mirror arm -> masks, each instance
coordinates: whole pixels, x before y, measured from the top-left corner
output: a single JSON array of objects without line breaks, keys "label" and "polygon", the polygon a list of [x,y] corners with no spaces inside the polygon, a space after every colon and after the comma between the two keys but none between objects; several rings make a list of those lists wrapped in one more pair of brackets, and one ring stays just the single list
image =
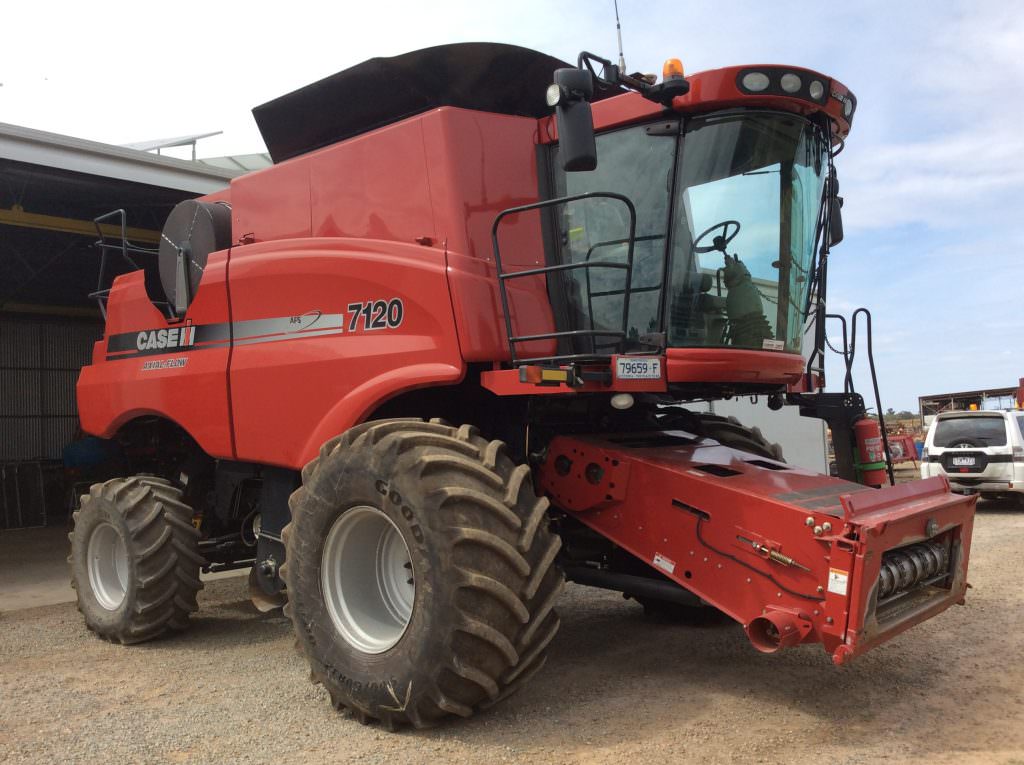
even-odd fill
[{"label": "mirror arm", "polygon": [[[578,67],[590,73],[596,82],[612,87],[623,86],[638,93],[649,100],[669,106],[674,98],[689,93],[689,82],[682,78],[655,84],[643,78],[627,74],[621,70],[619,66],[606,59],[583,50],[578,56]],[[601,64],[601,75],[597,73],[594,64]]]}]

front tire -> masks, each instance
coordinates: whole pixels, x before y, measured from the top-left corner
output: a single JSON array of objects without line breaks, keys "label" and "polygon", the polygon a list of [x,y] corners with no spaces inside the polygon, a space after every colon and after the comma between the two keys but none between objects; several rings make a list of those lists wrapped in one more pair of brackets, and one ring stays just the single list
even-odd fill
[{"label": "front tire", "polygon": [[336,709],[346,709],[362,722],[378,718],[389,730],[406,723],[425,728],[452,714],[465,717],[508,695],[544,665],[546,649],[560,625],[553,608],[564,579],[553,563],[561,543],[546,527],[547,500],[536,497],[529,467],[513,463],[501,442],[483,440],[472,426],[453,427],[439,421],[385,420],[364,423],[325,444],[318,458],[303,469],[303,485],[291,497],[292,521],[284,532],[288,552],[283,570],[290,598],[285,610],[294,623],[300,649],[311,663],[311,678],[325,686]]},{"label": "front tire", "polygon": [[725,446],[777,461],[785,462],[780,444],[769,442],[758,427],[747,428],[734,416],[723,416],[710,413],[697,413],[687,410],[669,409],[657,419],[660,428],[666,430],[678,428],[699,436],[712,438]]},{"label": "front tire", "polygon": [[81,498],[80,509],[73,514],[75,528],[69,535],[72,545],[69,561],[78,605],[88,627],[100,637],[124,644],[140,643],[170,631],[187,628],[189,614],[197,610],[196,593],[203,587],[198,576],[204,561],[198,549],[199,532],[191,524],[191,509],[181,501],[181,492],[164,479],[147,476],[114,479],[92,486],[89,493]]}]

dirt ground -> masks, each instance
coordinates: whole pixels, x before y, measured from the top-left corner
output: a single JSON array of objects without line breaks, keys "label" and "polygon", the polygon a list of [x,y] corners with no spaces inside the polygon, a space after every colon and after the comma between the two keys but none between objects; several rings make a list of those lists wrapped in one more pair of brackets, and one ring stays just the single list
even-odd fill
[{"label": "dirt ground", "polygon": [[1024,599],[1020,552],[1024,547],[1024,511],[989,502],[981,506],[975,528],[968,606],[956,607],[843,668],[833,667],[820,647],[803,647],[769,657],[753,650],[737,624],[699,628],[647,623],[637,605],[614,594],[570,585],[561,603],[562,626],[545,669],[521,693],[482,715],[427,731],[392,734],[335,714],[322,691],[307,682],[306,664],[293,651],[290,625],[279,615],[257,615],[247,601],[244,578],[210,582],[201,597],[201,610],[188,633],[129,649],[100,641],[86,631],[72,603],[8,612],[0,616],[0,762],[203,763],[355,762],[362,763],[493,762],[613,763],[636,762],[890,762],[1024,763]]}]

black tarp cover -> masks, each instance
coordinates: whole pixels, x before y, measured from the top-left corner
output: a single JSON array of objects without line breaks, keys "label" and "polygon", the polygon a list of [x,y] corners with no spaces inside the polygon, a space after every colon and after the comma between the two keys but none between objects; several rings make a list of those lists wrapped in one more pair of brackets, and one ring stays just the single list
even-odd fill
[{"label": "black tarp cover", "polygon": [[[553,70],[571,66],[558,59],[523,47],[496,43],[459,43],[428,48],[388,58],[376,57],[254,108],[253,114],[273,162],[279,162],[434,108],[447,106],[538,118],[551,113],[545,102],[545,89],[553,80]],[[594,100],[622,92],[616,89],[597,88]]]}]

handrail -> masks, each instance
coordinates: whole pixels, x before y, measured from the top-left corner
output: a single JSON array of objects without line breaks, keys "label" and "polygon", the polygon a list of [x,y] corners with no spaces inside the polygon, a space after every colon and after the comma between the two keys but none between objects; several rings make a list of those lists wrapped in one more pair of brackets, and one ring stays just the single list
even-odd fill
[{"label": "handrail", "polygon": [[[599,297],[607,297],[625,294],[625,290],[609,290],[593,293],[590,277],[590,271],[587,270],[587,279],[588,311],[591,325],[594,326],[593,299]],[[597,243],[589,248],[583,262],[589,262],[595,251],[600,248],[627,243],[627,239],[617,239]],[[629,286],[630,295],[664,290],[662,281],[650,287],[633,288],[631,282],[631,273]],[[634,242],[652,241],[666,238],[666,235],[654,234],[634,238]],[[662,270],[664,273],[664,262],[667,258],[667,254],[663,254]]]},{"label": "handrail", "polygon": [[[583,194],[572,195],[506,209],[497,215],[492,226],[491,234],[501,302],[510,352],[511,363],[515,365],[521,360],[517,357],[516,344],[535,340],[555,340],[566,337],[617,337],[620,346],[628,336],[630,299],[636,224],[636,210],[631,200],[626,196],[613,192],[588,192]],[[498,239],[498,228],[502,220],[507,216],[551,207],[590,198],[606,198],[618,200],[625,204],[629,213],[629,233],[626,263],[608,263],[592,262],[566,263],[514,272],[505,273],[502,264]],[[572,330],[523,336],[516,336],[513,330],[506,283],[510,279],[564,272],[582,269],[589,275],[592,268],[610,268],[626,271],[626,283],[622,325],[621,331],[593,330],[592,306],[590,312],[592,329],[582,330]],[[571,360],[581,357],[591,358],[584,354],[563,354],[535,360],[548,361]],[[588,293],[588,304],[593,300]]]},{"label": "handrail", "polygon": [[[107,268],[107,257],[109,251],[120,252],[122,260],[130,266],[132,270],[143,270],[136,261],[130,257],[129,253],[136,255],[155,255],[159,252],[158,248],[145,248],[131,243],[127,237],[126,211],[122,208],[96,217],[93,221],[99,238],[94,244],[101,252],[101,257],[97,287],[95,291],[88,294],[88,298],[96,300],[105,321],[107,317],[106,304],[111,288],[105,285]],[[119,242],[115,243],[108,242],[101,224],[115,216],[119,216],[121,233]]]},{"label": "handrail", "polygon": [[887,474],[891,485],[895,485],[895,480],[890,446],[885,426],[884,414],[882,409],[873,352],[871,312],[864,308],[857,308],[851,316],[849,323],[849,336],[847,319],[839,314],[825,314],[823,321],[830,319],[838,319],[842,327],[842,352],[831,346],[825,333],[825,345],[843,358],[845,370],[844,385],[844,393],[854,393],[853,372],[856,351],[857,319],[860,314],[865,315],[866,325],[868,362],[885,457]]}]

